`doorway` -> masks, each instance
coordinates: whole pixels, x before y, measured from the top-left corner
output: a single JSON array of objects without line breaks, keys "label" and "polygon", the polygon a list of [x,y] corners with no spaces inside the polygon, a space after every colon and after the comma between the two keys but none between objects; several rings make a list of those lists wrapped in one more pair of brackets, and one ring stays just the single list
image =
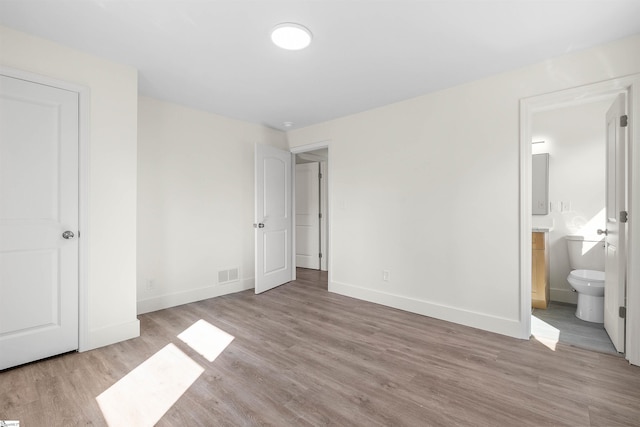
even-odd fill
[{"label": "doorway", "polygon": [[327,250],[326,246],[327,226],[327,214],[326,210],[327,200],[327,172],[328,148],[295,154],[295,187],[296,251],[296,266],[306,268],[326,271]]},{"label": "doorway", "polygon": [[[557,109],[600,102],[611,101],[617,94],[626,93],[630,111],[637,111],[640,92],[640,76],[636,76],[612,80],[592,85],[574,88],[563,91],[521,100],[521,134],[520,138],[521,168],[520,176],[521,188],[521,282],[522,286],[521,307],[521,318],[525,337],[530,335],[532,322],[531,313],[531,233],[534,222],[532,218],[532,185],[531,170],[532,142],[540,136],[535,137],[535,115]],[[637,272],[631,262],[622,270],[626,278],[627,297],[626,301],[627,321],[626,339],[627,349],[625,356],[633,364],[640,364],[640,344],[633,336],[640,326],[640,322],[631,313],[636,314],[640,306]],[[640,203],[632,197],[633,192],[631,186],[640,186],[640,179],[632,166],[638,164],[640,154],[630,149],[628,153],[628,173],[626,177],[627,187],[628,210],[630,211]],[[555,200],[555,207],[551,199],[550,209],[569,214],[574,208],[570,200]],[[627,249],[630,255],[640,242],[637,231],[629,228]],[[637,139],[638,119],[631,116],[630,120],[636,127],[630,127],[628,133],[630,147],[632,139]],[[605,121],[603,116],[599,121],[603,129]],[[558,298],[557,291],[554,298]]]},{"label": "doorway", "polygon": [[[534,230],[545,230],[547,245],[545,249],[549,261],[546,266],[551,300],[547,306],[533,304],[534,337],[541,323],[558,331],[558,341],[575,346],[610,353],[616,352],[602,324],[580,320],[575,315],[578,296],[568,283],[567,277],[572,269],[568,260],[567,236],[581,236],[592,245],[589,252],[594,264],[589,266],[594,270],[604,271],[604,237],[597,234],[597,229],[605,229],[606,132],[603,119],[615,96],[609,96],[575,105],[562,106],[534,113],[532,124],[532,152],[535,159],[543,155],[547,158],[546,181],[548,188],[547,206],[545,210],[534,210],[532,221]],[[533,186],[544,177],[534,175]]]},{"label": "doorway", "polygon": [[296,266],[317,271],[328,279],[328,272],[330,268],[330,230],[329,197],[330,188],[329,179],[330,174],[329,149],[329,142],[322,142],[293,148],[290,150],[294,154],[296,166],[294,216],[296,222],[295,231]]},{"label": "doorway", "polygon": [[328,189],[329,185],[327,180],[329,152],[327,143],[318,143],[286,151],[270,146],[256,144],[255,153],[255,214],[254,219],[255,239],[255,292],[258,294],[296,279],[296,239],[295,160],[296,154],[306,153],[302,157],[312,158],[320,163],[319,170],[325,172],[325,177],[318,186],[324,188],[324,196],[317,199],[323,200],[320,213],[325,225],[320,225],[317,236],[320,243],[322,258],[326,258],[325,271],[322,270],[323,264],[320,259],[317,272],[324,273],[328,290],[328,272],[330,264],[328,255],[330,246]]}]

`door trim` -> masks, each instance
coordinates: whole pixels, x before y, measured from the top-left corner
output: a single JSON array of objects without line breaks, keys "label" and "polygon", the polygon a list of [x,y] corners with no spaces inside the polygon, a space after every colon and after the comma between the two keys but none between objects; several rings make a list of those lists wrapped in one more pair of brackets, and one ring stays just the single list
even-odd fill
[{"label": "door trim", "polygon": [[0,74],[10,77],[53,87],[78,93],[79,104],[78,108],[79,142],[79,192],[78,196],[79,208],[79,231],[78,248],[79,252],[78,267],[78,310],[78,352],[89,350],[88,293],[88,273],[89,211],[88,201],[89,189],[89,150],[90,146],[89,127],[89,113],[90,91],[88,87],[26,71],[0,65]]},{"label": "door trim", "polygon": [[[326,148],[328,149],[328,153],[326,165],[327,170],[326,191],[326,202],[324,215],[326,215],[326,251],[328,255],[326,262],[327,269],[329,276],[328,283],[329,291],[331,291],[332,254],[331,239],[331,229],[332,221],[331,204],[330,200],[331,196],[332,167],[331,156],[331,140],[325,140],[317,142],[294,147],[290,147],[290,151],[293,155]],[[294,233],[296,228],[295,219],[295,199],[293,199],[294,205],[293,225]],[[295,198],[295,173],[293,175],[293,190]],[[294,236],[294,254],[293,258],[295,267],[295,235]],[[292,166],[295,172],[295,160]]]},{"label": "door trim", "polygon": [[[531,202],[531,157],[532,151],[531,146],[533,114],[562,106],[576,105],[625,92],[627,96],[629,123],[627,145],[628,154],[627,197],[627,208],[632,219],[632,213],[640,213],[640,197],[633,197],[640,187],[640,147],[634,147],[640,140],[640,73],[619,78],[526,98],[520,99],[520,139],[519,143],[520,159],[520,310],[521,338],[529,339],[531,332],[531,246],[532,207]],[[638,262],[627,262],[626,272],[627,278],[626,357],[633,365],[640,365],[640,341],[638,333],[640,329],[640,266]],[[627,230],[627,260],[636,260],[640,255],[640,225],[634,227],[634,223],[630,219]]]}]

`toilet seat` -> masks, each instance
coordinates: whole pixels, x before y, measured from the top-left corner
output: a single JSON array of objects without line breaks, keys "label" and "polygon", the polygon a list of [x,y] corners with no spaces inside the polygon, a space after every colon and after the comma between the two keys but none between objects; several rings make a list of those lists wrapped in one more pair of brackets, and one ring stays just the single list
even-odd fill
[{"label": "toilet seat", "polygon": [[604,286],[605,274],[603,271],[581,269],[571,271],[569,276],[577,280],[588,282],[592,286]]}]

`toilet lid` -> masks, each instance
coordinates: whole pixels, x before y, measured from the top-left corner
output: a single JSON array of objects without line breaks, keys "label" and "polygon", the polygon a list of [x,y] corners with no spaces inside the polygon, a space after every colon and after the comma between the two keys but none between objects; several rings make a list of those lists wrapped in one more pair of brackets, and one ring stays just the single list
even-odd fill
[{"label": "toilet lid", "polygon": [[591,281],[600,281],[604,282],[605,278],[605,273],[601,271],[579,269],[581,270],[575,270],[571,271],[570,275],[579,279]]}]

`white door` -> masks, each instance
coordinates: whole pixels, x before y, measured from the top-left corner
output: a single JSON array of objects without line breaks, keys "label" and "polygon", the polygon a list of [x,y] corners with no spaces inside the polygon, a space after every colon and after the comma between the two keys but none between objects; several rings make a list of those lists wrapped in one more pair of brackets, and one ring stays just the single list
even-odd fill
[{"label": "white door", "polygon": [[625,222],[621,221],[621,212],[626,210],[625,185],[625,154],[626,128],[621,125],[621,117],[626,114],[625,94],[620,94],[607,112],[606,119],[607,170],[606,183],[606,210],[605,289],[604,326],[618,352],[625,352],[625,320],[620,315],[620,308],[625,306],[626,277],[625,250]]},{"label": "white door", "polygon": [[73,350],[78,348],[78,149],[79,145],[78,118],[78,93],[6,76],[0,76],[0,369],[17,365]]},{"label": "white door", "polygon": [[295,195],[296,235],[296,266],[311,269],[320,269],[321,254],[320,241],[320,163],[315,162],[311,163],[296,164]]},{"label": "white door", "polygon": [[292,199],[292,156],[289,152],[264,145],[256,144],[255,157],[255,294],[261,293],[292,280],[294,270],[292,264],[293,240]]}]

